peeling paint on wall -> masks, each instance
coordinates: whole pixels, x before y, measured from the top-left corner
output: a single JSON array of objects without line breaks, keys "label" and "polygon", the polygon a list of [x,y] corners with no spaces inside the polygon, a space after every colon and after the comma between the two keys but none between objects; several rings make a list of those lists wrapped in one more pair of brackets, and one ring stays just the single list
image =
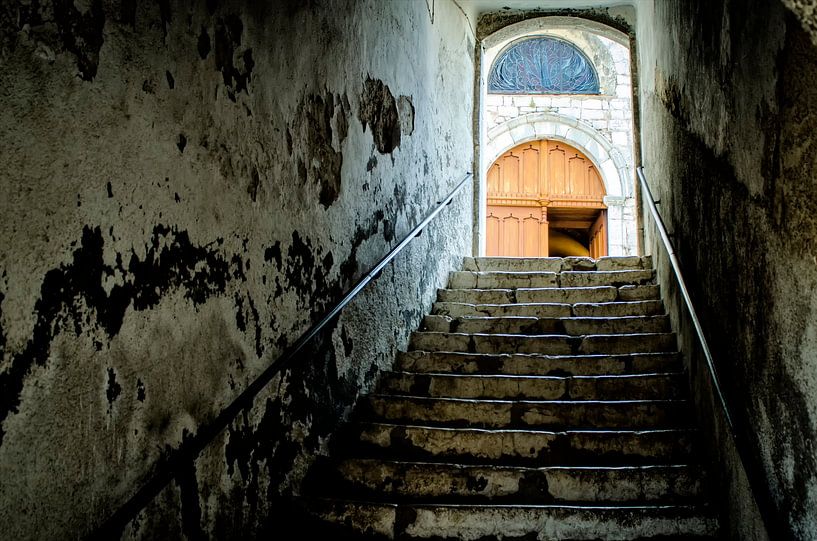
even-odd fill
[{"label": "peeling paint on wall", "polygon": [[365,131],[369,127],[377,149],[382,154],[389,154],[401,144],[401,127],[395,100],[388,86],[379,80],[367,78],[361,98],[361,105],[358,117]]},{"label": "peeling paint on wall", "polygon": [[[236,15],[231,14],[223,19],[218,19],[215,26],[214,38],[215,60],[216,68],[221,71],[229,99],[236,102],[236,95],[241,92],[247,92],[253,69],[255,65],[251,48],[241,48],[241,42],[243,30],[243,21]],[[238,55],[236,51],[241,51]]]},{"label": "peeling paint on wall", "polygon": [[320,202],[326,209],[340,197],[341,185],[341,170],[343,162],[343,152],[333,147],[333,118],[337,117],[335,123],[340,127],[336,135],[341,146],[348,130],[346,116],[349,112],[342,107],[335,107],[335,96],[330,92],[324,96],[318,95],[306,96],[299,105],[293,123],[287,130],[287,146],[292,149],[293,141],[303,150],[298,159],[298,176],[303,184],[315,184],[320,188],[319,197]]},{"label": "peeling paint on wall", "polygon": [[[192,244],[187,233],[178,231],[166,226],[155,226],[143,260],[132,251],[126,269],[122,257],[117,257],[116,267],[104,263],[103,254],[104,241],[99,228],[84,227],[79,247],[73,253],[71,262],[47,272],[40,288],[40,297],[34,306],[37,322],[24,350],[12,356],[10,366],[0,374],[0,423],[17,410],[25,380],[33,367],[45,365],[50,355],[50,343],[65,328],[78,336],[85,332],[89,322],[93,321],[89,333],[98,328],[109,338],[118,335],[127,309],[146,310],[155,306],[168,290],[184,289],[186,298],[195,304],[200,304],[212,295],[224,292],[226,282],[230,280],[230,265],[213,246],[199,247]],[[121,281],[107,292],[103,286],[107,276],[120,277]],[[0,446],[6,432],[0,429]]]},{"label": "peeling paint on wall", "polygon": [[14,35],[17,29],[22,29],[40,41],[43,47],[47,47],[50,51],[67,52],[73,56],[79,76],[86,81],[93,81],[98,71],[100,51],[104,42],[103,31],[106,19],[102,0],[91,0],[84,5],[84,10],[79,8],[70,0],[38,0],[15,6],[9,5],[0,12],[0,33],[6,49],[15,48]]},{"label": "peeling paint on wall", "polygon": [[412,100],[410,96],[401,95],[397,103],[398,114],[400,119],[402,135],[408,136],[412,135],[414,128],[414,121],[415,109]]},{"label": "peeling paint on wall", "polygon": [[[0,484],[0,530],[12,538],[89,536],[185,441],[190,441],[291,344],[442,197],[471,165],[471,48],[467,22],[452,2],[438,2],[434,26],[421,3],[363,1],[258,3],[104,0],[58,3],[69,14],[55,23],[56,0],[14,0],[0,4],[0,87],[5,90],[0,126],[1,197],[0,205],[0,355],[0,470],[16,472]],[[360,394],[370,388],[418,322],[442,280],[470,244],[468,195],[464,193],[332,325],[189,465],[155,498],[135,511],[125,538],[219,538],[264,532],[269,509],[279,495],[296,492],[311,461],[322,452]],[[418,76],[383,67],[422,62],[432,56],[456,76],[440,79],[437,67]],[[374,63],[342,44],[364,41],[384,56]],[[419,37],[430,45],[421,50],[411,46]]]},{"label": "peeling paint on wall", "polygon": [[107,382],[106,395],[109,407],[113,405],[114,401],[118,398],[121,393],[122,388],[116,380],[116,371],[112,368],[107,368]]}]

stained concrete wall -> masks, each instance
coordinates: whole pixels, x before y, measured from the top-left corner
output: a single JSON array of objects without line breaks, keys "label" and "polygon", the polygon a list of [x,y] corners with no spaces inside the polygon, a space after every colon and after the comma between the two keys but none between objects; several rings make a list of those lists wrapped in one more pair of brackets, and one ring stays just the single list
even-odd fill
[{"label": "stained concrete wall", "polygon": [[[671,233],[714,354],[746,458],[745,472],[728,436],[689,323],[683,312],[663,251],[649,226],[647,247],[654,252],[669,307],[680,326],[681,345],[688,355],[696,398],[712,447],[717,483],[712,492],[726,514],[731,538],[741,539],[817,539],[817,246],[817,136],[817,49],[804,28],[814,28],[814,13],[803,10],[796,17],[777,1],[658,0],[639,4],[637,39],[641,82],[641,135],[643,159],[656,198]],[[763,514],[769,531],[764,533]]]},{"label": "stained concrete wall", "polygon": [[[150,475],[158,460],[210,421],[472,168],[473,34],[463,13],[449,0],[434,3],[378,0],[183,2],[19,0],[0,5],[0,309],[0,529],[8,539],[77,538],[89,533],[129,498]],[[247,410],[130,523],[124,536],[150,538],[252,537],[262,531],[275,495],[295,491],[312,457],[326,450],[328,438],[360,393],[371,387],[379,370],[388,367],[447,275],[470,246],[471,195],[469,187],[442,214],[310,350],[263,391]]]}]

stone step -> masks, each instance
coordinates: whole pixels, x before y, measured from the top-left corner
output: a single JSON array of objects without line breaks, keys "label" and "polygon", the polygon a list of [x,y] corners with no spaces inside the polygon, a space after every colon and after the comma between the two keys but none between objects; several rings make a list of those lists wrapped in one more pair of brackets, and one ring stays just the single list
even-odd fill
[{"label": "stone step", "polygon": [[316,491],[328,486],[332,496],[344,495],[362,499],[460,503],[493,502],[537,504],[562,502],[567,503],[637,503],[660,502],[665,504],[690,502],[701,495],[702,485],[699,467],[686,465],[670,465],[615,467],[530,467],[391,461],[351,458],[323,467]]},{"label": "stone step", "polygon": [[555,355],[598,354],[613,354],[639,352],[671,352],[677,349],[675,333],[625,334],[575,336],[555,335],[484,334],[474,333],[413,332],[408,346],[413,350],[434,351],[457,351],[475,353],[537,353]]},{"label": "stone step", "polygon": [[[504,540],[557,540],[586,541],[603,539],[630,540],[681,540],[690,541],[715,538],[718,533],[718,524],[713,512],[704,506],[688,505],[496,505],[479,505],[408,503],[401,504],[309,498],[298,503],[304,514],[288,510],[288,516],[281,517],[285,524],[295,516],[301,533],[307,526],[321,538],[338,540],[365,539],[433,540],[438,541],[470,540],[475,541]],[[328,524],[330,529],[321,529]]]},{"label": "stone step", "polygon": [[588,303],[605,303],[619,301],[629,301],[660,300],[658,285],[629,285],[619,287],[607,286],[560,288],[556,287],[544,288],[520,288],[516,289],[502,288],[485,289],[461,288],[439,289],[437,298],[437,302],[449,302],[479,304],[540,303],[563,303],[567,304]]},{"label": "stone step", "polygon": [[449,287],[453,289],[474,288],[480,289],[505,288],[582,287],[638,285],[649,284],[654,280],[654,270],[626,270],[586,272],[580,271],[564,271],[559,273],[549,272],[511,272],[493,271],[485,272],[463,271],[455,271],[450,274]]},{"label": "stone step", "polygon": [[523,273],[513,272],[483,272],[455,271],[450,273],[449,288],[478,288],[482,289],[499,288],[534,288],[559,287],[558,274],[551,272],[527,272]]},{"label": "stone step", "polygon": [[[554,257],[536,258],[506,257],[465,257],[463,261],[462,270],[474,272],[496,271],[513,272],[561,272],[563,269],[563,259]],[[573,270],[572,266],[566,266],[563,270]],[[595,263],[592,263],[593,269],[595,271]]]},{"label": "stone step", "polygon": [[349,426],[339,441],[348,444],[340,447],[353,456],[472,463],[586,465],[631,465],[685,463],[691,461],[695,432],[687,429],[546,431],[542,430],[452,428],[384,423],[356,423]]},{"label": "stone step", "polygon": [[676,372],[681,370],[681,362],[679,353],[639,353],[612,355],[578,355],[498,354],[485,354],[450,352],[409,351],[398,353],[395,369],[400,371],[429,373],[494,374],[521,375],[602,375],[635,374],[662,372]]},{"label": "stone step", "polygon": [[563,271],[558,275],[559,285],[564,287],[622,286],[627,285],[643,285],[652,283],[655,278],[653,269],[646,269],[644,270],[621,270],[589,272],[577,271]]},{"label": "stone step", "polygon": [[431,426],[488,428],[534,428],[554,430],[575,429],[621,429],[674,428],[687,427],[690,422],[690,403],[684,400],[620,400],[616,401],[572,400],[482,400],[453,398],[434,398],[411,396],[371,395],[361,401],[360,415],[365,419],[382,422]]},{"label": "stone step", "polygon": [[524,303],[476,304],[452,302],[436,302],[432,308],[432,314],[439,315],[445,315],[453,317],[482,316],[496,317],[509,316],[538,317],[572,317],[572,305],[561,303]]},{"label": "stone step", "polygon": [[511,316],[498,317],[470,316],[453,317],[444,315],[426,315],[423,320],[421,330],[436,332],[485,333],[536,335],[549,334],[564,334],[573,336],[603,334],[664,333],[670,330],[669,316],[583,317],[539,318],[535,317]]},{"label": "stone step", "polygon": [[658,300],[645,300],[641,301],[618,302],[606,303],[580,303],[572,306],[572,315],[576,317],[616,317],[639,316],[648,316],[665,315],[665,310],[662,301]]},{"label": "stone step", "polygon": [[680,373],[664,373],[637,375],[573,376],[488,375],[445,373],[384,372],[379,384],[379,393],[448,398],[530,399],[535,400],[640,400],[677,399],[686,395],[686,377]]},{"label": "stone step", "polygon": [[571,317],[616,317],[639,316],[653,316],[666,314],[661,300],[644,301],[568,304],[564,303],[520,303],[478,304],[451,302],[438,302],[433,305],[432,314],[456,317],[480,316],[487,317],[505,317],[510,316],[548,318]]},{"label": "stone step", "polygon": [[615,257],[608,256],[596,260],[580,257],[558,258],[526,258],[504,257],[464,257],[462,271],[496,271],[519,272],[542,271],[554,272],[569,271],[602,271],[652,269],[652,261],[650,256],[642,257],[635,256]]}]

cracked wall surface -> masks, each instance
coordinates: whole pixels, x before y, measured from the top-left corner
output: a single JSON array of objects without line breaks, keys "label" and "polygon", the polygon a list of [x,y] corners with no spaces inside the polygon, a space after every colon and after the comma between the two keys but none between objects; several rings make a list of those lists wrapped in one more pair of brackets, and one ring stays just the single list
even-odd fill
[{"label": "cracked wall surface", "polygon": [[[0,239],[0,530],[11,539],[70,538],[86,536],[118,509],[153,472],[157,462],[208,423],[470,171],[474,42],[467,21],[453,2],[437,1],[433,23],[423,2],[382,1],[178,2],[19,0],[0,5]],[[471,246],[471,194],[467,188],[293,365],[266,387],[254,402],[126,526],[125,538],[249,538],[275,527],[265,520],[278,495],[296,491],[305,471],[355,402],[404,345],[448,273]]]},{"label": "cracked wall surface", "polygon": [[[688,321],[680,317],[680,343],[688,355],[698,405],[716,443],[719,501],[729,519],[728,530],[734,539],[817,539],[817,297],[814,292],[817,287],[817,163],[814,132],[817,125],[817,49],[804,28],[814,28],[814,18],[804,2],[784,2],[802,8],[792,14],[781,1],[647,1],[639,9],[638,47],[640,56],[642,149],[646,171],[676,247],[711,346],[747,459],[744,474],[717,406],[712,401],[709,380]],[[683,311],[664,253],[653,233],[647,243],[653,252],[671,313]],[[761,513],[767,517],[765,533]]]}]

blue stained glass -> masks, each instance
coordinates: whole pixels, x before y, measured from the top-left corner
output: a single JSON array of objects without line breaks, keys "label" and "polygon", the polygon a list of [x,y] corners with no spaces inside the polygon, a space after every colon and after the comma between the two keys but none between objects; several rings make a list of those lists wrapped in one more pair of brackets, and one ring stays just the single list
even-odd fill
[{"label": "blue stained glass", "polygon": [[498,56],[489,74],[488,89],[489,93],[516,94],[599,94],[598,76],[589,59],[573,45],[563,40],[550,37],[537,37],[522,40],[512,44]]}]

